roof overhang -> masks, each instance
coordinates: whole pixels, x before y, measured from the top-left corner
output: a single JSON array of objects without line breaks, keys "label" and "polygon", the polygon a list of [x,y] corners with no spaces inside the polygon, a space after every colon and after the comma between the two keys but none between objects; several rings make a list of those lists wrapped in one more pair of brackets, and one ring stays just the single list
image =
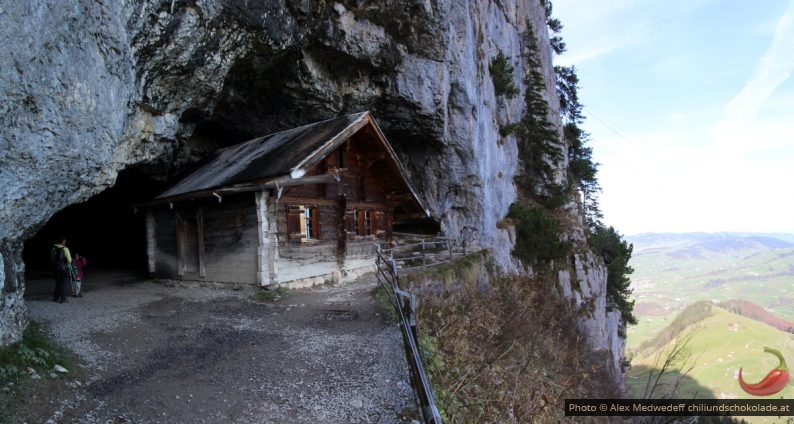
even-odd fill
[{"label": "roof overhang", "polygon": [[[326,174],[306,177],[306,174],[353,135],[368,125],[372,128],[377,140],[381,145],[398,171],[398,176],[405,187],[421,210],[429,217],[430,211],[420,198],[411,183],[407,179],[405,169],[377,123],[368,111],[351,116],[352,120],[346,126],[320,145],[289,169],[288,173],[254,181],[238,184],[214,187],[169,195],[173,188],[168,190],[150,202],[135,204],[136,208],[163,204],[169,204],[204,197],[219,197],[226,194],[259,191],[306,184],[314,184],[334,181],[338,176],[331,174]],[[202,171],[201,169],[192,174],[188,178]]]}]

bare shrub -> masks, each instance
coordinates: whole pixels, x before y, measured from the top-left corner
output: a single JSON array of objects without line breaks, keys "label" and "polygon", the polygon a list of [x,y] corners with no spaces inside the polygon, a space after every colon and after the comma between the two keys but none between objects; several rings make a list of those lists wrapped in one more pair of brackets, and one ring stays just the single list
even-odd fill
[{"label": "bare shrub", "polygon": [[[462,289],[436,296],[423,296],[419,312],[421,337],[433,339],[433,358],[426,358],[425,363],[433,363],[429,368],[437,400],[448,422],[471,423],[497,422],[501,423],[560,422],[564,417],[564,399],[569,398],[602,398],[615,397],[617,393],[605,368],[605,362],[596,360],[588,349],[576,327],[576,320],[553,282],[507,278],[495,282],[486,290]],[[578,417],[577,422],[599,422],[598,417]]]}]

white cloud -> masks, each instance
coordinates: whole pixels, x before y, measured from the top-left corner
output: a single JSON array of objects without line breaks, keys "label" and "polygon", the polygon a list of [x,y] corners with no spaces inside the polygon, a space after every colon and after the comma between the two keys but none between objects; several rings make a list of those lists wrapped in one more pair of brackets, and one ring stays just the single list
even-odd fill
[{"label": "white cloud", "polygon": [[[676,56],[667,57],[655,51],[653,46],[662,39],[670,45],[702,28],[689,25],[704,19],[716,18],[706,6],[723,7],[712,0],[655,0],[608,2],[603,6],[580,0],[555,1],[555,13],[566,26],[563,33],[570,50],[561,60],[576,65],[588,61],[579,69],[620,78],[621,73],[610,71],[616,66],[624,66],[620,60],[646,53],[656,65],[634,70],[632,77],[621,81],[632,84],[644,79],[651,82],[646,87],[634,87],[636,103],[617,86],[615,96],[601,89],[598,99],[582,98],[588,118],[584,129],[591,134],[595,161],[600,162],[599,181],[603,189],[600,199],[606,222],[626,234],[650,231],[794,231],[794,165],[794,123],[789,114],[794,97],[791,75],[794,71],[794,0],[778,4],[775,19],[765,33],[772,38],[769,45],[739,45],[740,51],[732,51],[730,46],[707,46],[712,54],[707,62],[689,45],[681,44]],[[654,85],[661,70],[664,76],[678,71],[693,72],[693,66],[705,73],[722,69],[719,60],[723,54],[730,54],[734,64],[752,54],[748,69],[752,70],[753,61],[760,57],[753,73],[736,81],[725,78],[718,80],[720,85],[678,92]],[[583,88],[593,84],[591,76],[582,74]],[[723,102],[734,93],[731,102]],[[635,110],[627,110],[629,102]]]},{"label": "white cloud", "polygon": [[566,66],[579,65],[585,62],[599,58],[621,48],[626,44],[624,41],[612,40],[608,40],[594,48],[590,48],[585,50],[581,49],[573,49],[560,56],[555,56],[554,61],[556,65]]},{"label": "white cloud", "polygon": [[[744,146],[753,146],[755,139],[766,140],[759,145],[762,150],[742,152],[720,149],[715,145],[696,145],[698,135],[683,130],[679,133],[670,132],[637,134],[632,141],[644,148],[639,151],[616,134],[601,133],[594,140],[596,159],[600,163],[599,180],[602,186],[601,205],[607,223],[628,234],[651,231],[785,231],[794,232],[794,219],[790,218],[794,206],[794,169],[791,165],[792,144],[779,134],[794,134],[794,122],[784,119],[759,118],[761,126],[750,140],[743,134],[735,134],[735,143],[742,142]],[[669,142],[676,137],[676,144]]]},{"label": "white cloud", "polygon": [[717,0],[615,0],[596,2],[589,0],[567,0],[554,3],[553,15],[561,20],[564,26],[562,34],[567,43],[568,51],[554,60],[561,65],[579,65],[623,49],[646,45],[651,38],[660,35],[666,37],[673,31],[677,21],[691,15]]},{"label": "white cloud", "polygon": [[731,141],[736,139],[735,133],[751,133],[752,124],[758,112],[764,103],[791,75],[794,68],[794,0],[792,0],[777,23],[772,41],[760,61],[753,75],[745,84],[738,94],[731,99],[725,107],[721,121],[715,126],[715,142],[722,144],[732,145]]}]

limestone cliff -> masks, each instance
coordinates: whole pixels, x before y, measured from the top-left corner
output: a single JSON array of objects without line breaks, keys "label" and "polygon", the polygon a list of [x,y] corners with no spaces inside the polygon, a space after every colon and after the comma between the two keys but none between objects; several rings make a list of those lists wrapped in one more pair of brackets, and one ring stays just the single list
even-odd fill
[{"label": "limestone cliff", "polygon": [[[41,0],[0,5],[0,97],[0,262],[0,345],[16,340],[25,321],[22,246],[52,215],[67,206],[84,201],[113,185],[118,172],[132,165],[148,165],[149,171],[167,179],[207,149],[344,113],[371,110],[407,165],[412,178],[448,235],[467,235],[481,245],[493,249],[495,260],[504,271],[520,270],[511,257],[510,233],[495,226],[516,198],[514,178],[520,171],[515,140],[499,136],[500,127],[520,119],[524,106],[520,95],[510,100],[497,98],[488,70],[489,61],[501,50],[516,68],[515,84],[522,89],[522,36],[531,22],[539,40],[552,118],[560,124],[544,10],[539,0],[403,0],[399,1],[323,0],[213,0],[71,1]],[[590,255],[578,256],[575,275],[561,273],[561,283],[580,306],[595,303],[591,318],[581,322],[593,335],[593,347],[613,350],[617,365],[623,350],[616,336],[617,318],[605,312],[605,268]],[[558,176],[566,174],[562,163]]]}]

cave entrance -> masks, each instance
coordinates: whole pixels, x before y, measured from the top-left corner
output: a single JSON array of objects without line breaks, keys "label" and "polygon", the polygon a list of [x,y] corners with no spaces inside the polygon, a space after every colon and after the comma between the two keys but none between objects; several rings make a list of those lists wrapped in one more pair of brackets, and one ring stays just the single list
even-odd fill
[{"label": "cave entrance", "polygon": [[33,237],[25,241],[23,254],[26,270],[26,296],[52,292],[52,275],[49,254],[55,239],[61,235],[67,237],[67,244],[73,256],[78,253],[87,259],[86,280],[91,281],[90,276],[95,273],[111,273],[133,277],[143,277],[147,271],[145,220],[145,212],[133,210],[133,204],[149,200],[165,189],[165,183],[157,180],[135,167],[120,172],[114,185],[82,203],[71,205],[55,214]]}]

